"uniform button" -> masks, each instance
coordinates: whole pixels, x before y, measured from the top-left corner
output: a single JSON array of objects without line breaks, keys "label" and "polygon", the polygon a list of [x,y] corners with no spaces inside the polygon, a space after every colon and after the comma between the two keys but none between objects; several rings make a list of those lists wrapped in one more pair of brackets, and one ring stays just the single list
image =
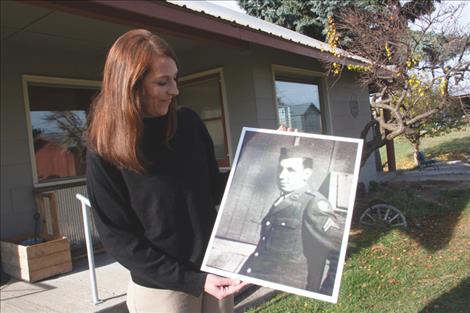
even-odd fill
[{"label": "uniform button", "polygon": [[283,222],[282,221],[281,226],[286,226],[286,224],[287,223]]},{"label": "uniform button", "polygon": [[271,224],[270,221],[267,221],[266,224],[268,226]]},{"label": "uniform button", "polygon": [[252,271],[251,267],[250,269],[249,267],[246,271],[247,273],[251,273]]},{"label": "uniform button", "polygon": [[264,235],[261,239],[264,241],[266,238]]},{"label": "uniform button", "polygon": [[256,252],[255,251],[254,256],[259,256],[259,254],[260,253]]}]

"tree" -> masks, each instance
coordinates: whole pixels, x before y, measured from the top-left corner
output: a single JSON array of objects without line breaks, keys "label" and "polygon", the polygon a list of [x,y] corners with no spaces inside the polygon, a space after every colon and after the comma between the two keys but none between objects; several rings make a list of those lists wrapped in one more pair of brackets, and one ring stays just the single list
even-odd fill
[{"label": "tree", "polygon": [[86,145],[84,141],[84,134],[86,130],[86,124],[84,120],[80,115],[73,111],[54,111],[49,114],[44,120],[55,123],[57,127],[61,132],[61,133],[55,135],[57,143],[63,147],[72,151],[75,150],[79,158],[80,163],[84,164],[85,155],[86,149]]},{"label": "tree", "polygon": [[[383,7],[391,1],[385,0],[282,0],[238,0],[240,6],[249,14],[298,32],[319,40],[325,41],[328,30],[328,18],[336,15],[341,11],[348,8],[356,8],[374,14]],[[434,0],[415,0],[405,3],[401,8],[401,14],[411,21],[418,15],[433,9]],[[343,33],[342,43],[343,46],[352,39]]]},{"label": "tree", "polygon": [[[455,103],[440,111],[428,119],[414,125],[410,125],[409,129],[405,132],[404,136],[411,144],[413,148],[413,153],[415,165],[419,165],[417,156],[420,149],[421,140],[425,137],[434,137],[444,135],[448,133],[452,130],[460,130],[467,126],[468,120],[461,117],[465,114],[460,106],[459,107],[460,100],[456,98],[452,99]],[[416,114],[422,114],[430,110],[439,106],[439,96],[433,93],[425,94],[425,100],[417,103],[419,104],[414,108]],[[414,101],[414,99],[407,99],[404,101]]]},{"label": "tree", "polygon": [[[361,56],[368,60],[364,66],[347,66],[348,69],[358,71],[363,84],[372,88],[371,103],[374,119],[366,125],[361,135],[366,141],[363,156],[363,164],[374,151],[400,135],[415,136],[425,129],[437,129],[443,125],[451,126],[453,120],[458,122],[463,113],[454,96],[469,86],[461,86],[469,77],[470,55],[470,34],[456,28],[453,18],[461,8],[451,6],[443,7],[437,12],[423,14],[415,17],[413,27],[409,27],[408,17],[400,14],[402,11],[400,2],[391,3],[381,11],[373,15],[356,9],[350,9],[339,14],[337,32],[346,32],[354,38],[348,45],[348,52]],[[370,139],[366,136],[375,124],[380,130],[380,135]],[[331,62],[332,73],[338,74],[339,65]],[[435,122],[445,117],[450,123],[447,123]],[[330,22],[330,29],[335,29],[335,24]]]},{"label": "tree", "polygon": [[[384,0],[338,1],[330,0],[284,1],[240,0],[241,6],[246,8],[248,13],[262,14],[266,19],[295,30],[301,30],[304,25],[317,25],[313,22],[323,21],[323,34],[327,30],[325,39],[331,46],[330,52],[336,56],[343,59],[342,63],[334,62],[327,65],[331,77],[335,80],[339,78],[343,70],[355,71],[359,73],[361,83],[370,89],[371,97],[372,120],[364,126],[360,136],[365,140],[362,162],[362,166],[372,153],[398,136],[416,134],[429,125],[438,125],[434,121],[450,112],[458,116],[459,107],[453,96],[458,94],[463,82],[469,81],[470,49],[470,32],[458,29],[454,21],[461,8],[441,5],[439,12],[434,12],[434,4],[441,1],[425,0],[416,0],[403,3],[398,0]],[[363,65],[348,65],[345,51],[365,58]],[[300,22],[293,22],[294,17],[298,18],[306,12],[310,15]],[[304,9],[295,14],[287,9]],[[428,103],[430,94],[434,95],[432,105]],[[468,94],[469,85],[463,87]],[[282,15],[276,19],[275,14]]]}]

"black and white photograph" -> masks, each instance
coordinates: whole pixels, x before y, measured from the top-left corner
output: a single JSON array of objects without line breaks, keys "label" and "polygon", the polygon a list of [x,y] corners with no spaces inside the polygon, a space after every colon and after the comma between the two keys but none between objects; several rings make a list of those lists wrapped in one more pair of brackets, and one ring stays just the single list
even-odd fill
[{"label": "black and white photograph", "polygon": [[249,282],[254,284],[333,303],[337,302],[358,178],[363,140],[350,138],[252,128],[244,128],[242,132],[229,178],[202,266],[203,271]]}]

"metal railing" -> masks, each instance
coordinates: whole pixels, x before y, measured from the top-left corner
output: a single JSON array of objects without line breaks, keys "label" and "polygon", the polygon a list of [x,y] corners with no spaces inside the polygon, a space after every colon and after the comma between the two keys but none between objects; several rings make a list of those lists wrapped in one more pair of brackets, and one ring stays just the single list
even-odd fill
[{"label": "metal railing", "polygon": [[87,255],[89,268],[90,280],[92,292],[92,300],[95,305],[102,302],[99,298],[98,294],[97,285],[95,266],[93,247],[92,228],[92,222],[89,209],[91,205],[89,201],[86,197],[79,193],[77,193],[76,198],[80,201],[83,221],[84,231],[86,241]]}]

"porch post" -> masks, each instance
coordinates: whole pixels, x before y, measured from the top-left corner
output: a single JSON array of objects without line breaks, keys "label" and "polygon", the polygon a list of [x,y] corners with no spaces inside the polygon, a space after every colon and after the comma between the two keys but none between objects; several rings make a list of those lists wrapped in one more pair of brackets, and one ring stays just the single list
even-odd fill
[{"label": "porch post", "polygon": [[[386,142],[386,152],[387,156],[388,172],[392,172],[396,171],[396,163],[394,146],[394,142],[395,141],[391,140]],[[385,121],[388,121],[390,118],[390,111],[388,110],[383,110],[384,118]],[[387,130],[385,130],[385,133],[387,134],[390,132]]]}]

